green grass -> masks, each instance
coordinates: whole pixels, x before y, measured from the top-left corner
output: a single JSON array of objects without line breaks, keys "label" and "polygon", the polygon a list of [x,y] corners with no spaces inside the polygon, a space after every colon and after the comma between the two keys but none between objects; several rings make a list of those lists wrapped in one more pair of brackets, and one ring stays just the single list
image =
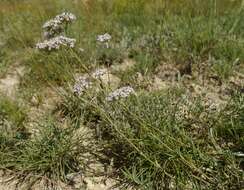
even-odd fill
[{"label": "green grass", "polygon": [[84,146],[84,143],[88,138],[85,133],[78,135],[75,132],[73,128],[64,129],[59,125],[48,119],[37,127],[38,133],[32,138],[17,138],[17,135],[11,126],[8,128],[2,127],[0,140],[1,144],[0,149],[0,168],[12,170],[14,172],[21,173],[20,178],[28,178],[30,173],[37,181],[43,178],[48,178],[54,180],[61,180],[66,181],[66,175],[78,171],[86,165],[88,159],[87,155],[92,149],[92,145],[88,145]]},{"label": "green grass", "polygon": [[[238,153],[244,150],[244,133],[243,86],[235,73],[244,74],[244,25],[242,21],[244,14],[243,1],[193,0],[189,1],[179,0],[91,0],[86,3],[79,1],[42,0],[22,1],[0,1],[0,78],[4,75],[15,61],[25,66],[25,74],[21,79],[18,99],[14,100],[0,96],[0,168],[37,176],[66,181],[67,174],[85,169],[87,164],[84,158],[87,154],[103,155],[103,162],[110,163],[113,159],[113,175],[120,178],[124,187],[131,186],[142,189],[243,189],[243,157]],[[157,69],[163,64],[178,68],[183,65],[190,66],[192,71],[190,83],[201,83],[201,77],[207,77],[205,87],[221,89],[219,85],[213,86],[210,79],[214,77],[221,83],[227,97],[224,109],[212,110],[208,107],[202,95],[197,95],[181,83],[185,73],[181,72],[177,85],[172,84],[167,91],[148,91],[148,81],[158,74]],[[69,86],[73,84],[75,74],[87,74],[99,67],[108,67],[122,64],[126,58],[136,62],[129,70],[112,72],[121,79],[119,86],[132,85],[138,94],[123,100],[107,103],[105,98],[112,89],[94,81],[97,85],[79,98],[71,92]],[[34,45],[43,40],[42,27],[43,23],[63,11],[73,12],[78,18],[66,31],[67,36],[77,39],[75,48],[71,49],[64,48],[53,52],[38,51]],[[17,101],[29,104],[33,94],[44,99],[50,97],[43,97],[42,90],[50,86],[61,90],[62,99],[54,110],[49,110],[49,118],[38,118],[37,136],[27,133],[28,109]],[[83,144],[91,139],[77,133],[83,126],[90,128],[98,138],[92,140],[91,147]],[[112,35],[108,50],[96,42],[97,35],[107,33]],[[64,129],[59,119],[70,120],[70,126]],[[93,145],[94,141],[99,145],[100,152],[95,152]],[[136,80],[139,72],[145,80],[140,83]],[[182,108],[187,110],[183,115]]]},{"label": "green grass", "polygon": [[[19,55],[21,58],[27,56],[30,70],[26,75],[28,81],[36,81],[35,76],[40,74],[43,77],[37,81],[44,84],[55,81],[59,82],[65,74],[65,72],[60,73],[60,69],[52,68],[45,65],[52,64],[64,65],[69,64],[65,69],[72,72],[86,64],[90,68],[100,64],[110,65],[116,62],[120,62],[128,55],[135,58],[137,61],[139,71],[148,73],[153,72],[157,65],[162,62],[177,63],[184,63],[191,59],[194,64],[200,64],[209,60],[209,56],[219,62],[212,64],[216,71],[217,75],[224,79],[231,75],[232,65],[237,62],[238,64],[243,63],[243,27],[242,23],[237,21],[244,15],[243,11],[239,11],[240,2],[237,1],[225,9],[219,6],[215,7],[214,1],[208,1],[208,3],[200,3],[197,1],[190,1],[181,10],[181,1],[170,3],[158,1],[152,3],[149,1],[114,1],[111,3],[106,1],[102,2],[91,1],[86,6],[82,3],[68,5],[67,2],[61,3],[54,1],[48,1],[42,2],[35,0],[28,6],[25,1],[22,5],[16,3],[1,3],[12,11],[7,13],[2,9],[1,13],[6,15],[1,21],[4,33],[5,45],[11,49],[22,49],[26,47],[28,52]],[[68,10],[76,14],[78,18],[77,22],[69,29],[68,34],[78,40],[75,52],[75,59],[72,59],[72,55],[60,53],[53,57],[45,54],[41,54],[37,53],[31,49],[41,38],[41,26],[45,21],[64,10],[63,6]],[[114,37],[111,43],[111,50],[106,51],[96,46],[96,35],[108,32]],[[60,77],[50,77],[49,72]],[[79,48],[85,49],[84,53],[80,53]],[[32,6],[38,7],[38,9],[31,10]],[[234,22],[239,23],[233,28]]]},{"label": "green grass", "polygon": [[18,105],[18,103],[13,101],[8,98],[1,95],[0,100],[0,117],[1,121],[2,121],[6,120],[10,122],[17,127],[23,127],[24,125],[25,120],[26,122],[27,116],[26,109],[22,106]]},{"label": "green grass", "polygon": [[[98,96],[96,101],[93,94],[81,98],[66,96],[66,100],[63,106],[64,112],[75,121],[80,120],[91,127],[95,124],[98,129],[101,140],[101,142],[107,142],[103,152],[109,158],[113,157],[114,161],[114,166],[120,170],[123,177],[130,184],[134,185],[143,189],[167,189],[173,185],[181,189],[241,189],[241,181],[244,175],[240,169],[243,164],[243,159],[234,156],[235,152],[241,151],[243,144],[243,95],[236,95],[227,107],[219,113],[213,113],[204,106],[202,101],[198,99],[192,100],[192,105],[188,107],[189,111],[188,115],[179,117],[176,115],[181,114],[179,105],[184,104],[186,100],[180,95],[184,95],[184,91],[180,90],[174,91],[151,93],[141,93],[133,97],[113,103],[109,103],[103,100],[103,95]],[[233,145],[229,147],[230,141]],[[228,144],[223,145],[223,141]]]}]

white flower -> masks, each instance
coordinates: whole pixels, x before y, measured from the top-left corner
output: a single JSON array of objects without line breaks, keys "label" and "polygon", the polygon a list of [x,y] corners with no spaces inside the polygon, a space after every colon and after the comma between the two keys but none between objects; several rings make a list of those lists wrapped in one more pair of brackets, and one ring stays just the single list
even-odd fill
[{"label": "white flower", "polygon": [[78,78],[75,83],[73,87],[73,91],[75,95],[76,94],[80,96],[83,94],[84,94],[84,93],[87,89],[91,87],[91,82],[89,82],[89,81],[86,77],[82,76]]},{"label": "white flower", "polygon": [[110,34],[106,33],[102,35],[98,35],[97,37],[97,41],[102,42],[107,42],[111,40],[111,38],[112,38]]},{"label": "white flower", "polygon": [[70,23],[76,20],[76,16],[74,14],[66,12],[65,12],[61,14],[56,16],[54,19],[60,21],[61,23],[66,22],[66,23]]},{"label": "white flower", "polygon": [[92,73],[92,77],[96,79],[99,79],[106,74],[108,74],[108,73],[107,69],[98,69]]},{"label": "white flower", "polygon": [[60,20],[52,19],[44,23],[43,27],[42,28],[48,31],[52,30],[55,31],[61,28],[61,26],[62,22]]},{"label": "white flower", "polygon": [[56,49],[54,50],[60,49],[61,46],[66,46],[72,48],[74,47],[76,40],[71,38],[68,38],[64,36],[58,36],[53,38],[52,38],[41,43],[37,43],[36,46],[36,48],[42,50],[46,50],[50,51],[54,49]]},{"label": "white flower", "polygon": [[117,100],[121,98],[125,98],[133,94],[135,94],[135,92],[133,88],[129,86],[125,86],[127,87],[123,87],[118,89],[111,93],[106,97],[106,101],[110,101]]},{"label": "white flower", "polygon": [[56,16],[56,17],[44,23],[43,27],[41,27],[45,30],[44,35],[45,38],[50,38],[56,35],[61,33],[64,30],[63,27],[64,24],[68,24],[72,22],[77,19],[76,18],[75,15],[71,14],[73,13],[67,13],[65,12],[61,14]]},{"label": "white flower", "polygon": [[62,24],[66,23],[70,23],[76,20],[76,16],[74,14],[70,13],[67,13],[65,12],[61,14],[56,16],[56,17],[50,20],[45,23],[44,22],[43,29],[47,29],[47,30],[51,28],[54,30],[57,28],[59,28]]}]

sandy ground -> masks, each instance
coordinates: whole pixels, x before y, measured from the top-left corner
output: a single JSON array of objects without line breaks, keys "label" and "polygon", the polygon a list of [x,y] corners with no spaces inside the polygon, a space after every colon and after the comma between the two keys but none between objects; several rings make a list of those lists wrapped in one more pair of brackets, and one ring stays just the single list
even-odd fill
[{"label": "sandy ground", "polygon": [[[117,181],[109,178],[105,176],[97,177],[92,176],[91,172],[98,171],[104,172],[105,169],[102,164],[98,162],[91,167],[91,171],[84,175],[78,173],[68,174],[67,178],[70,184],[65,184],[61,182],[54,182],[55,185],[51,185],[45,180],[40,180],[30,187],[28,182],[20,183],[20,180],[14,175],[7,172],[0,171],[0,190],[28,190],[26,189],[35,190],[107,190],[112,189],[117,190],[116,185]],[[52,110],[55,105],[57,99],[57,93],[50,88],[42,89],[43,96],[48,97],[40,105],[36,106],[35,103],[35,97],[32,98],[30,105],[32,105],[29,109],[29,120],[27,124],[27,128],[31,131],[31,130],[35,129],[36,122],[46,113]],[[0,94],[4,95],[14,100],[18,100],[18,88],[21,78],[24,74],[24,67],[20,64],[16,63],[11,66],[6,74],[4,78],[0,78]],[[109,83],[112,78],[103,78],[105,83]],[[111,80],[116,83],[112,85],[118,85],[118,80]]]},{"label": "sandy ground", "polygon": [[8,71],[4,78],[0,78],[0,93],[1,93],[13,99],[15,98],[17,89],[20,81],[20,79],[24,74],[24,66],[23,66],[18,63],[14,63],[9,69],[9,73]]},{"label": "sandy ground", "polygon": [[[180,70],[175,66],[167,64],[162,64],[156,69],[156,73],[154,76],[147,78],[138,73],[136,79],[138,84],[142,83],[147,85],[147,91],[166,90],[174,86],[179,86],[184,87],[191,97],[201,97],[208,107],[209,106],[215,109],[219,109],[226,104],[233,89],[243,90],[244,86],[244,74],[237,73],[226,82],[224,84],[220,83],[214,76],[208,75],[205,76],[205,73],[197,73],[196,71],[191,75],[180,76]],[[61,182],[57,182],[55,186],[48,186],[47,181],[43,180],[37,182],[34,186],[28,187],[28,183],[26,183],[19,185],[17,180],[13,177],[16,175],[11,175],[1,172],[0,173],[0,190],[24,190],[28,189],[37,190],[55,190],[53,189],[62,190],[82,190],[80,189],[89,190],[99,190],[120,189],[115,187],[117,181],[104,176],[100,177],[95,177],[91,175],[75,173],[66,175],[70,184],[65,184]],[[46,98],[40,105],[36,106],[35,104],[39,104],[34,96],[30,104],[29,121],[28,126],[30,127],[41,117],[53,109],[58,99],[57,92],[50,88],[47,88],[40,91]],[[10,68],[4,78],[0,78],[0,94],[4,94],[12,99],[17,99],[18,87],[21,78],[24,74],[25,69],[20,63],[15,63]],[[110,75],[104,75],[101,79],[104,84],[108,84],[117,88],[120,82],[119,78],[111,74],[111,72],[122,71],[132,68],[135,64],[135,62],[131,60],[126,60],[121,64],[112,66],[109,71]],[[101,163],[97,162],[94,166],[92,170],[100,170],[103,172],[107,171]]]}]

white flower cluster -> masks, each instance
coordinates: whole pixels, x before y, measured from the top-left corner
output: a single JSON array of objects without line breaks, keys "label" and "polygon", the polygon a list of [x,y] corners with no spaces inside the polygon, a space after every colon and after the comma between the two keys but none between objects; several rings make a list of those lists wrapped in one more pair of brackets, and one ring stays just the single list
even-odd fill
[{"label": "white flower cluster", "polygon": [[97,69],[96,71],[92,73],[92,77],[96,79],[99,79],[106,74],[108,74],[108,70],[106,69]]},{"label": "white flower cluster", "polygon": [[112,38],[110,34],[106,33],[102,35],[98,35],[97,37],[97,41],[101,42],[104,43],[102,42],[107,42],[111,40]]},{"label": "white flower cluster", "polygon": [[64,46],[72,48],[76,45],[75,44],[76,40],[71,38],[70,38],[60,35],[64,30],[64,26],[76,20],[76,16],[71,13],[67,13],[65,12],[48,21],[44,24],[42,28],[44,29],[44,36],[46,40],[44,42],[38,43],[36,44],[36,48],[40,50],[48,50],[48,51],[60,49],[61,46]]},{"label": "white flower cluster", "polygon": [[[96,82],[91,79],[93,78],[100,79],[103,75],[108,74],[108,70],[106,69],[99,69],[97,70],[90,75],[92,76],[87,75],[78,77],[75,81],[75,83],[73,86],[73,93],[78,96],[82,96],[86,91],[93,88],[94,87],[96,87]],[[122,87],[108,94],[105,100],[109,102],[117,100],[128,97],[131,95],[136,94],[135,90],[132,87],[128,86],[124,86],[126,87]],[[100,89],[95,89],[94,93],[95,92],[98,92],[96,91]]]},{"label": "white flower cluster", "polygon": [[56,49],[54,50],[60,49],[61,46],[66,46],[72,48],[74,47],[76,40],[71,38],[68,38],[64,36],[59,36],[55,37],[49,40],[45,40],[45,41],[41,43],[37,43],[36,46],[36,48],[42,50],[46,50],[50,51],[54,49]]},{"label": "white flower cluster", "polygon": [[86,90],[91,87],[91,83],[87,78],[87,77],[82,76],[78,78],[75,83],[73,87],[73,90],[74,94],[78,95],[79,96],[83,95]]},{"label": "white flower cluster", "polygon": [[133,88],[129,86],[125,86],[125,87],[120,88],[111,93],[106,97],[106,101],[110,101],[117,100],[121,98],[125,98],[133,94],[135,94],[135,92]]},{"label": "white flower cluster", "polygon": [[65,12],[61,14],[56,16],[55,19],[60,20],[58,21],[62,22],[70,23],[76,20],[76,16],[74,14],[66,12]]},{"label": "white flower cluster", "polygon": [[56,16],[55,18],[50,20],[45,23],[44,24],[42,28],[45,30],[44,35],[46,38],[50,38],[55,36],[56,35],[61,33],[62,31],[63,33],[63,28],[65,24],[68,24],[76,20],[76,16],[71,13],[67,13],[65,12],[61,14]]},{"label": "white flower cluster", "polygon": [[56,35],[56,34],[60,34],[63,30],[62,26],[60,24],[57,20],[52,19],[52,20],[47,21],[43,26],[44,31],[45,29],[44,33],[44,37],[47,39],[48,39]]}]

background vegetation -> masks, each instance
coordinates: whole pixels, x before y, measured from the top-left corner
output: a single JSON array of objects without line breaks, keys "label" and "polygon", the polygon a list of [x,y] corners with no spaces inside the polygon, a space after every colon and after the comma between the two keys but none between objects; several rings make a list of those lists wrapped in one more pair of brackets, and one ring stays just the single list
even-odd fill
[{"label": "background vegetation", "polygon": [[[106,165],[113,163],[110,176],[120,180],[120,188],[158,189],[243,189],[244,113],[244,98],[243,94],[244,84],[244,1],[212,0],[170,0],[90,0],[86,1],[50,0],[8,0],[0,2],[0,77],[4,78],[16,62],[26,67],[18,88],[18,96],[14,98],[0,96],[0,168],[18,172],[26,177],[30,174],[55,180],[67,181],[67,174],[86,169],[88,154],[93,160],[94,156]],[[95,68],[106,67],[120,79],[118,87],[130,85],[137,91],[137,95],[121,100],[109,103],[105,101],[106,94],[114,89],[110,86],[99,85],[80,97],[74,95],[69,86],[73,84],[77,74],[90,74]],[[77,42],[74,49],[63,49],[52,52],[42,52],[35,49],[35,44],[42,40],[42,26],[44,22],[65,11],[72,12],[77,16],[77,21],[66,31],[68,36],[75,38]],[[214,94],[208,89],[218,89],[217,95],[225,97],[224,106],[212,110],[198,90],[192,90],[194,83],[207,90],[202,94]],[[162,80],[168,82],[167,89],[151,90],[155,77],[161,77],[160,73],[165,72],[165,67],[178,72],[172,75],[174,81],[169,81],[165,73]],[[97,35],[108,32],[112,37],[109,49],[100,47],[96,41]],[[41,105],[52,96],[52,92],[58,94],[51,109],[47,110]],[[134,63],[129,69],[113,70],[123,64],[127,59]],[[42,116],[37,118],[30,114],[33,107],[44,112]],[[78,133],[83,128],[89,128],[92,135]],[[38,133],[34,134],[30,122],[38,123],[34,128]],[[190,77],[185,86],[184,79]],[[68,121],[68,126],[64,126],[64,121]],[[219,84],[212,85],[212,80]],[[89,146],[83,142],[91,142]],[[138,80],[138,73],[142,79]]]}]

